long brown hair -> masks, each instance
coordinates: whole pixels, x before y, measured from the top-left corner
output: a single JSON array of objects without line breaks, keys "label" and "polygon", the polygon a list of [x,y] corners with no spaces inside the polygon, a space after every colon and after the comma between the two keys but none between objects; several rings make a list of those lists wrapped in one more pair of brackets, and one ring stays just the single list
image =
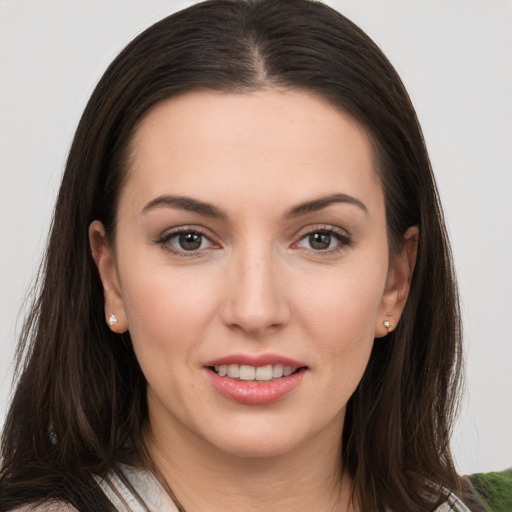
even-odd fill
[{"label": "long brown hair", "polygon": [[121,463],[148,464],[142,434],[147,421],[146,382],[133,352],[129,334],[115,335],[105,326],[103,290],[88,244],[88,226],[93,219],[101,219],[111,240],[115,237],[116,204],[126,171],[130,141],[139,120],[152,107],[164,99],[192,90],[247,92],[266,86],[295,88],[316,94],[355,118],[368,133],[373,143],[385,197],[390,252],[397,252],[407,228],[416,224],[420,231],[417,261],[405,310],[395,332],[375,344],[366,372],[349,402],[341,445],[340,465],[353,477],[355,497],[364,511],[387,509],[396,511],[431,510],[443,497],[432,498],[432,482],[461,494],[465,483],[456,474],[449,447],[451,426],[460,391],[461,355],[459,308],[449,245],[431,167],[416,114],[401,80],[381,51],[361,29],[337,12],[321,3],[305,0],[209,0],[162,19],[131,42],[111,64],[94,91],[80,121],[68,156],[41,275],[40,290],[22,333],[18,351],[18,380],[2,438],[1,503],[4,508],[42,500],[62,500],[85,510],[107,510],[111,506],[95,484],[95,476],[104,477]]}]

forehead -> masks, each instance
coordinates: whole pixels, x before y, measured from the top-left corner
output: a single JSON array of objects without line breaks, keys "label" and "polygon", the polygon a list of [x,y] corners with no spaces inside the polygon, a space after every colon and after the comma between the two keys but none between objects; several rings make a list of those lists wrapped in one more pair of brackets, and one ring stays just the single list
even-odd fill
[{"label": "forehead", "polygon": [[232,197],[249,198],[261,193],[267,196],[272,193],[277,201],[283,198],[283,189],[298,201],[307,199],[310,194],[326,194],[336,191],[361,196],[381,193],[372,146],[366,133],[351,117],[315,95],[303,91],[267,89],[255,92],[239,94],[212,92],[193,92],[162,102],[149,111],[139,124],[132,141],[126,193],[136,194],[142,202],[163,193],[190,194],[192,189],[195,195],[208,200],[216,193],[220,202]]}]

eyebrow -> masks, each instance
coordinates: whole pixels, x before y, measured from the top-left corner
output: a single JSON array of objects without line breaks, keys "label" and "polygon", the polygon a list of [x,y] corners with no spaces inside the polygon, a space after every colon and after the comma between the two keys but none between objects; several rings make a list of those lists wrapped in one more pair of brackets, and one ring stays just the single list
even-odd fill
[{"label": "eyebrow", "polygon": [[162,207],[171,208],[188,211],[207,217],[218,219],[226,219],[227,215],[217,207],[209,203],[197,200],[189,197],[166,195],[162,195],[152,200],[145,205],[142,211],[144,213]]},{"label": "eyebrow", "polygon": [[[184,196],[161,195],[147,203],[142,210],[142,214],[161,207],[183,210],[192,212],[202,216],[224,220],[228,218],[227,214],[213,204]],[[335,193],[299,204],[286,212],[283,217],[286,219],[293,218],[319,211],[335,203],[345,203],[354,205],[358,207],[368,215],[368,210],[364,203],[355,197],[341,193]]]},{"label": "eyebrow", "polygon": [[335,203],[345,203],[357,206],[367,214],[369,213],[365,204],[355,197],[341,193],[336,193],[308,201],[300,204],[292,208],[285,213],[284,218],[294,218],[321,210]]}]

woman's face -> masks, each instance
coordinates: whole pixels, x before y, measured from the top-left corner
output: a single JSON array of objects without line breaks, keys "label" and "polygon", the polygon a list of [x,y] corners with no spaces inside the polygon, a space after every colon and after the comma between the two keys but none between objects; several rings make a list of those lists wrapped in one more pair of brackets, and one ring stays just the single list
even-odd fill
[{"label": "woman's face", "polygon": [[402,258],[389,264],[384,200],[368,137],[351,118],[309,93],[287,90],[263,90],[246,94],[195,92],[163,102],[148,113],[135,132],[127,179],[120,194],[115,250],[106,244],[100,222],[91,224],[91,242],[106,292],[106,316],[115,313],[119,332],[129,329],[135,352],[148,384],[148,404],[152,434],[163,444],[181,440],[235,455],[266,456],[282,454],[316,438],[339,443],[347,403],[364,373],[375,338],[386,335],[384,320],[396,323],[405,299],[409,271]]}]

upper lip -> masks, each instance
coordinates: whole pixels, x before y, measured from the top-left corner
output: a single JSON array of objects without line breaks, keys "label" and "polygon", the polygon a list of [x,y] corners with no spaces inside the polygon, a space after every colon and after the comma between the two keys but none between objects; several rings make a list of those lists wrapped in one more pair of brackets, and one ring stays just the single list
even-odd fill
[{"label": "upper lip", "polygon": [[205,365],[210,367],[234,364],[251,366],[256,367],[260,367],[270,365],[278,365],[289,366],[295,368],[305,367],[306,365],[299,361],[283,356],[275,354],[263,354],[255,356],[244,354],[233,354],[231,355],[225,356],[206,362]]}]

